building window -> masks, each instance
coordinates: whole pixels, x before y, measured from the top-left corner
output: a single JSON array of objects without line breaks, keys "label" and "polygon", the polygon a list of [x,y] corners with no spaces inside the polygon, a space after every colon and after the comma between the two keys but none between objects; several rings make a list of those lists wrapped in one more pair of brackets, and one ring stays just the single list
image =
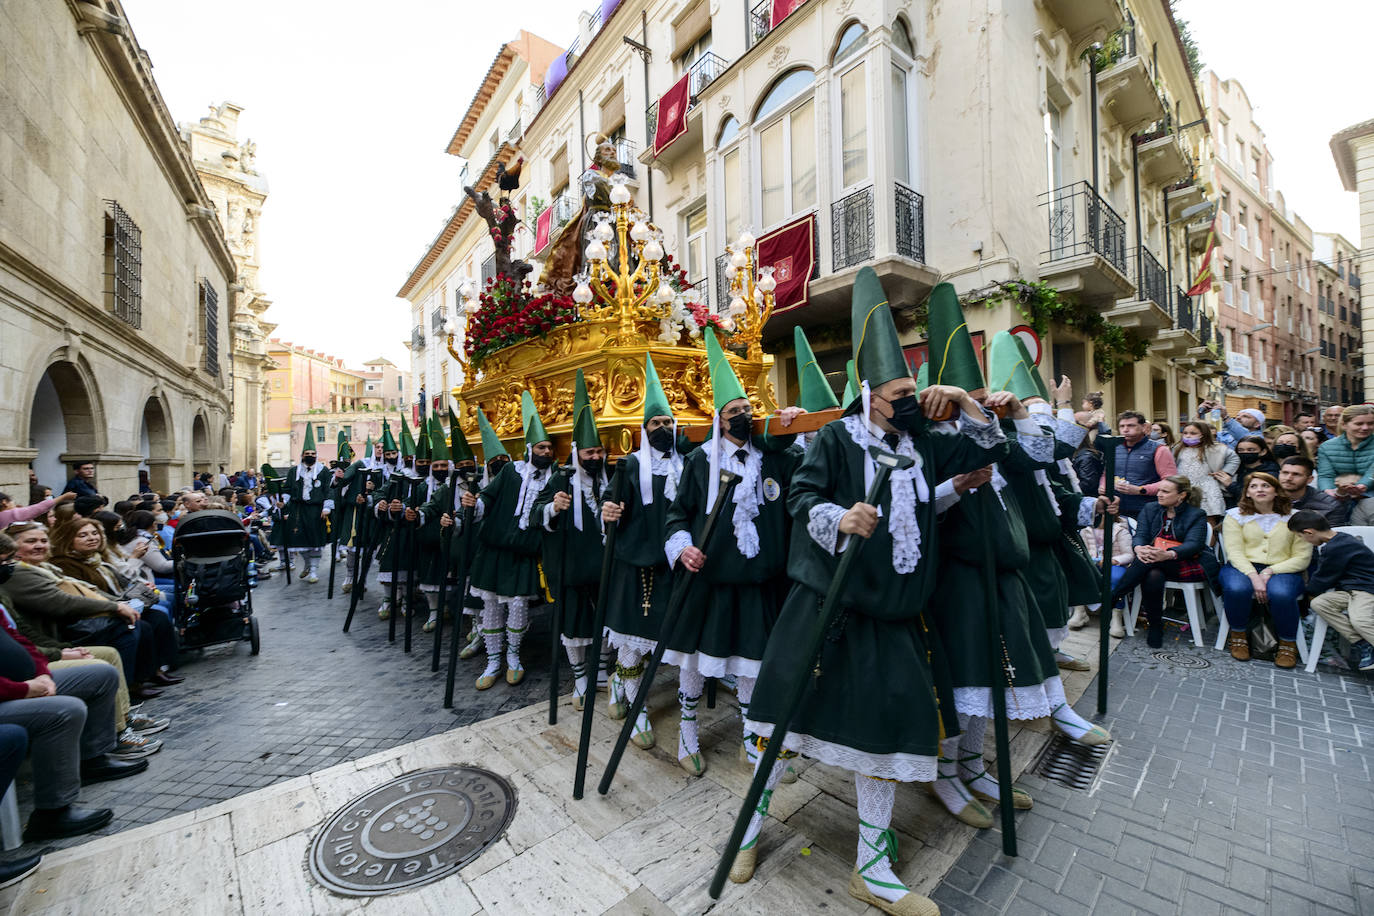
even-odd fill
[{"label": "building window", "polygon": [[213,377],[219,377],[218,348],[219,338],[217,300],[217,292],[208,279],[202,279],[197,286],[199,311],[201,319],[200,325],[203,359],[202,368]]},{"label": "building window", "polygon": [[765,96],[756,113],[754,120],[767,122],[757,128],[759,152],[757,169],[761,223],[765,229],[774,226],[794,214],[815,206],[817,197],[814,100],[810,90],[814,84],[814,72],[800,68],[786,74],[777,81]]},{"label": "building window", "polygon": [[1045,132],[1047,162],[1048,190],[1053,191],[1063,187],[1062,156],[1062,116],[1060,108],[1053,99],[1047,96],[1044,128]]},{"label": "building window", "polygon": [[112,200],[106,200],[104,219],[104,267],[106,308],[118,318],[134,328],[141,328],[141,231],[119,204]]},{"label": "building window", "polygon": [[865,27],[859,22],[851,22],[843,31],[836,46],[832,59],[832,64],[837,63],[860,50],[863,46],[867,31]]},{"label": "building window", "polygon": [[315,436],[317,444],[322,443],[326,440],[326,427],[323,423],[316,425],[316,436]]},{"label": "building window", "polygon": [[914,45],[911,39],[909,31],[903,19],[899,18],[894,21],[892,29],[893,46],[911,58],[915,58]]},{"label": "building window", "polygon": [[707,277],[707,211],[705,207],[700,207],[685,215],[684,220],[687,251],[687,264],[688,282],[694,284]]},{"label": "building window", "polygon": [[345,440],[351,441],[352,437],[352,431],[350,425],[345,425],[340,428],[344,436]]},{"label": "building window", "polygon": [[839,82],[841,189],[850,188],[865,181],[868,177],[868,161],[867,128],[868,119],[865,63],[861,62],[839,75]]},{"label": "building window", "polygon": [[894,179],[909,184],[914,184],[911,161],[910,125],[911,121],[909,112],[910,100],[908,89],[909,73],[908,67],[894,60],[891,66],[890,75],[892,149],[892,166]]}]

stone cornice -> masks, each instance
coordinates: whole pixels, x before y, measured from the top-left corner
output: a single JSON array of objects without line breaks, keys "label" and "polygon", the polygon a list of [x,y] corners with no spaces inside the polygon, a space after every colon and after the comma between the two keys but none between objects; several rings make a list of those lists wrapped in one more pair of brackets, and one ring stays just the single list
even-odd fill
[{"label": "stone cornice", "polygon": [[[152,75],[150,60],[137,43],[119,0],[108,0],[110,11],[94,0],[65,0],[78,30],[96,56],[170,185],[187,207],[212,207],[199,178],[194,164]],[[228,243],[217,221],[191,216],[190,220],[207,249],[229,278],[238,272]]]}]

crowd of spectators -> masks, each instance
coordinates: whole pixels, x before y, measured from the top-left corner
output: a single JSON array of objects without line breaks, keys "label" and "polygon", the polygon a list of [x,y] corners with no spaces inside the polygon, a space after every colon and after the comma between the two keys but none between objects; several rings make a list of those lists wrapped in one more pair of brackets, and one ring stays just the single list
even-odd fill
[{"label": "crowd of spectators", "polygon": [[[269,505],[256,472],[201,474],[184,490],[163,495],[152,490],[146,472],[139,472],[140,491],[113,503],[99,489],[94,462],[82,462],[56,496],[30,471],[28,504],[0,492],[0,794],[9,786],[26,755],[33,762],[34,808],[24,830],[24,840],[33,842],[83,834],[102,828],[114,818],[114,810],[78,808],[81,785],[127,777],[146,770],[171,722],[146,705],[186,679],[177,672],[178,634],[174,605],[175,575],[171,549],[179,522],[197,512],[216,508],[235,512],[250,532],[258,560],[268,559]],[[0,862],[0,887],[36,868],[37,855]],[[257,578],[271,576],[264,567]]]}]

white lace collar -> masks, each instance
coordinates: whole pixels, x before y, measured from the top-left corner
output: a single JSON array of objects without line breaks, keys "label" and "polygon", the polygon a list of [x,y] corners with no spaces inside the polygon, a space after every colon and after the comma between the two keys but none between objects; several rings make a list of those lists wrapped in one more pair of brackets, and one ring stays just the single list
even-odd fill
[{"label": "white lace collar", "polygon": [[547,479],[547,474],[534,466],[532,462],[524,460],[518,460],[513,463],[521,481],[515,512],[519,528],[524,531],[528,526],[530,508]]},{"label": "white lace collar", "polygon": [[[916,502],[928,502],[930,498],[929,488],[923,472],[923,461],[909,433],[898,433],[897,453],[913,459],[914,465],[904,470],[893,470],[889,479],[891,498],[888,528],[893,540],[891,563],[895,572],[905,574],[913,572],[921,558],[921,533],[915,510]],[[866,463],[868,459],[867,445],[875,440],[881,442],[884,431],[857,415],[843,417],[842,422],[851,439],[862,450]]]},{"label": "white lace collar", "polygon": [[1238,523],[1243,525],[1249,523],[1256,523],[1266,535],[1281,523],[1286,524],[1292,513],[1281,515],[1275,512],[1254,514],[1244,514],[1238,505],[1227,510],[1227,515]]},{"label": "white lace collar", "polygon": [[[734,490],[734,506],[732,521],[737,548],[744,557],[751,559],[758,555],[760,548],[759,536],[755,522],[763,500],[763,484],[761,472],[762,458],[761,452],[749,440],[741,447],[725,441],[722,435],[713,436],[713,447],[717,455],[718,467],[738,475],[742,478]],[[745,453],[742,461],[736,454],[741,451]]]}]

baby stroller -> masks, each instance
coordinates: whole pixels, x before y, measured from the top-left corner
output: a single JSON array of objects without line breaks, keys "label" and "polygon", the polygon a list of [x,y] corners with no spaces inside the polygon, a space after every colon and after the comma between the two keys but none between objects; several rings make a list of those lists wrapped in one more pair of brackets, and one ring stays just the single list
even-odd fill
[{"label": "baby stroller", "polygon": [[223,510],[204,510],[182,518],[173,540],[172,553],[176,590],[174,613],[182,648],[202,648],[209,645],[248,640],[252,656],[260,651],[259,623],[253,616],[249,572],[252,551],[247,530],[235,513]]}]

